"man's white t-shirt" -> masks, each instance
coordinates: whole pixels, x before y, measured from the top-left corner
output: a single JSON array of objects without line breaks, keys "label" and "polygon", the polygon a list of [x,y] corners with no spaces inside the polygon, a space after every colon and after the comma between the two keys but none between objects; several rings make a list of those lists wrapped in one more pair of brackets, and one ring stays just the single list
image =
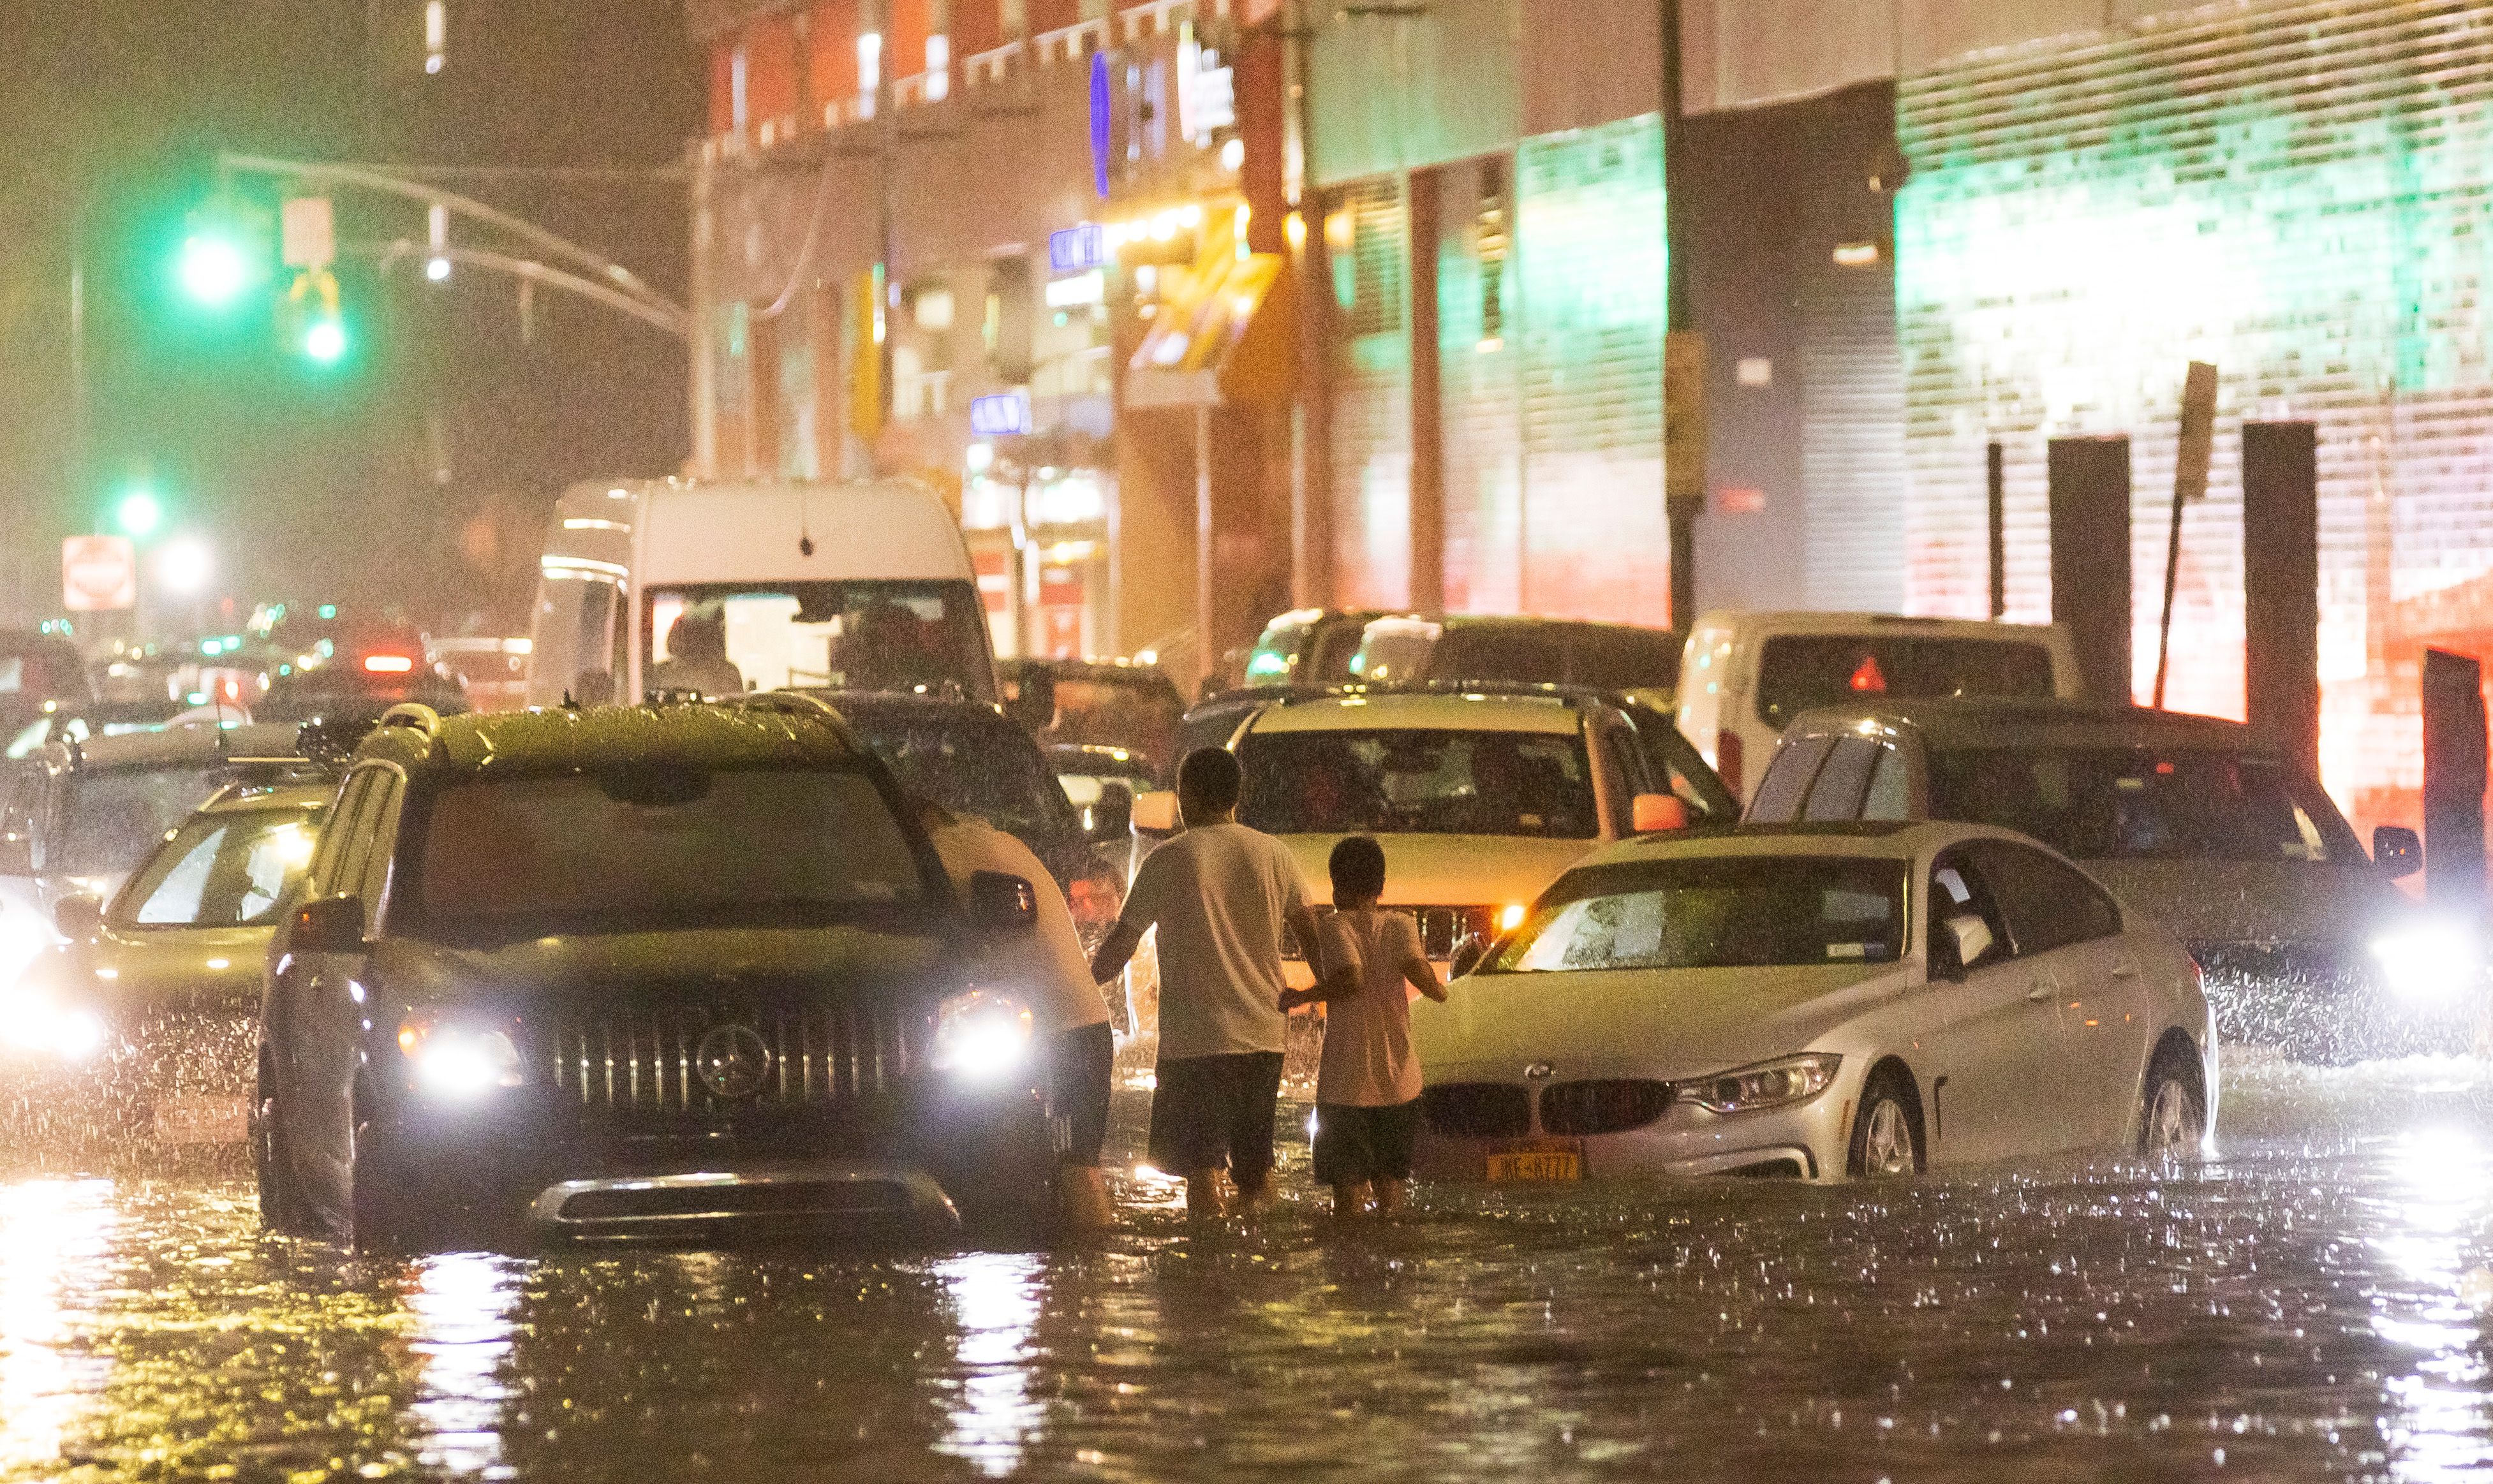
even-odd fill
[{"label": "man's white t-shirt", "polygon": [[1277,1003],[1284,988],[1278,943],[1287,913],[1305,905],[1304,886],[1295,861],[1280,842],[1242,824],[1222,823],[1187,829],[1145,857],[1125,903],[1120,923],[1137,933],[1156,926],[1160,995],[1158,1054],[1161,1060],[1286,1050],[1286,1018]]},{"label": "man's white t-shirt", "polygon": [[1410,1043],[1407,964],[1426,957],[1416,922],[1404,913],[1368,909],[1333,912],[1320,923],[1321,963],[1327,978],[1347,968],[1358,980],[1356,993],[1325,1001],[1326,1028],[1316,1094],[1318,1104],[1354,1107],[1388,1107],[1407,1104],[1422,1094],[1422,1069]]}]

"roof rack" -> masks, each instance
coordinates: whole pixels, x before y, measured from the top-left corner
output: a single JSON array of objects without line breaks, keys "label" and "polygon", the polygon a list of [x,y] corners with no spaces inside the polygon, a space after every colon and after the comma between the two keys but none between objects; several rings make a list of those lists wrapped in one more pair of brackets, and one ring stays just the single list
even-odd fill
[{"label": "roof rack", "polygon": [[437,735],[442,718],[433,707],[417,702],[401,702],[388,708],[375,724],[375,731],[394,727],[407,727],[418,731],[429,737]]},{"label": "roof rack", "polygon": [[792,691],[750,692],[734,697],[722,697],[718,704],[776,714],[826,719],[845,725],[845,721],[834,707],[819,697]]},{"label": "roof rack", "polygon": [[1355,682],[1311,692],[1295,687],[1276,697],[1275,703],[1284,705],[1366,696],[1418,696],[1457,697],[1469,695],[1536,697],[1560,701],[1575,706],[1590,702],[1618,705],[1617,694],[1587,685],[1503,680],[1428,679],[1417,681],[1375,684]]}]

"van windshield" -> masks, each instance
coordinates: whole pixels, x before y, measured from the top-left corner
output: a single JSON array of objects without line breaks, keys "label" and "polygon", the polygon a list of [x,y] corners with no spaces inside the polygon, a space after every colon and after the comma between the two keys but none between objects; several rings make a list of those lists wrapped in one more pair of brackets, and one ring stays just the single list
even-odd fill
[{"label": "van windshield", "polygon": [[2162,751],[2129,748],[2022,748],[1934,751],[1929,759],[1931,813],[1937,817],[1995,825],[2029,834],[2075,859],[2208,859],[2322,862],[2361,860],[2360,845],[2326,796],[2274,762],[2212,751]]},{"label": "van windshield", "polygon": [[1837,635],[1787,636],[1767,639],[1761,649],[1757,691],[1757,717],[1777,728],[1804,710],[1875,697],[1920,699],[1955,697],[2048,698],[2055,694],[2051,652],[2044,644],[2024,640],[1901,635]]},{"label": "van windshield", "polygon": [[406,859],[415,865],[414,880],[391,901],[409,903],[416,932],[454,938],[558,932],[622,932],[730,926],[814,926],[921,901],[926,891],[907,835],[866,774],[841,769],[748,769],[714,772],[662,765],[595,775],[524,776],[456,783],[425,804]]},{"label": "van windshield", "polygon": [[709,696],[789,688],[959,694],[982,701],[997,698],[981,600],[971,581],[863,579],[843,581],[725,582],[670,585],[646,591],[642,615],[646,689],[693,691]]}]

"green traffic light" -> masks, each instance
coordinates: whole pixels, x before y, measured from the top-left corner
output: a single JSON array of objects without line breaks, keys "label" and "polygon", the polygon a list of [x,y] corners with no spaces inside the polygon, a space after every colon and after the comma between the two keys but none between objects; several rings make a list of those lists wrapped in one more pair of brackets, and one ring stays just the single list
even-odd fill
[{"label": "green traffic light", "polygon": [[252,276],[250,260],[240,246],[229,237],[202,231],[189,236],[184,242],[176,264],[177,278],[184,292],[199,306],[219,311],[231,305],[249,285]]},{"label": "green traffic light", "polygon": [[163,508],[157,496],[150,490],[140,489],[128,491],[117,502],[114,513],[114,522],[122,533],[134,539],[142,539],[153,533],[162,521]]},{"label": "green traffic light", "polygon": [[342,320],[330,317],[324,317],[315,321],[306,331],[303,340],[303,350],[310,359],[323,366],[335,365],[345,357],[348,348],[348,338]]}]

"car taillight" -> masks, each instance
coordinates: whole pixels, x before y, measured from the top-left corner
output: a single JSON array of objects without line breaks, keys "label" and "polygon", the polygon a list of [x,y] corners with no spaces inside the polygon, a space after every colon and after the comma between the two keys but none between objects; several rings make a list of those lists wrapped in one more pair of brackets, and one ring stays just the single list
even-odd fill
[{"label": "car taillight", "polygon": [[1086,949],[1096,946],[1115,923],[1122,908],[1123,890],[1121,881],[1113,872],[1101,868],[1071,881],[1067,891],[1067,902],[1079,935]]},{"label": "car taillight", "polygon": [[414,661],[407,656],[383,654],[367,655],[362,662],[363,668],[367,672],[399,674],[409,673],[414,669]]},{"label": "car taillight", "polygon": [[1742,794],[1744,749],[1740,733],[1726,727],[1718,732],[1715,762],[1716,772],[1727,789],[1736,797]]}]

